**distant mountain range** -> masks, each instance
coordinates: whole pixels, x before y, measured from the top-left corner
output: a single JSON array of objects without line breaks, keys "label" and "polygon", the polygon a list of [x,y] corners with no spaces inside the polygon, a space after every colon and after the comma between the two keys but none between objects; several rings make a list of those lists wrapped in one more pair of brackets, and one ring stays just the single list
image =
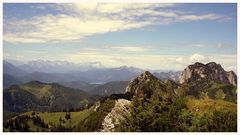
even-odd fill
[{"label": "distant mountain range", "polygon": [[129,82],[127,81],[117,81],[113,82],[110,82],[100,85],[96,87],[95,87],[89,91],[91,93],[97,95],[102,95],[100,96],[109,95],[107,96],[114,94],[121,94],[125,93],[126,88]]},{"label": "distant mountain range", "polygon": [[177,82],[179,81],[179,76],[180,78],[181,71],[170,71],[166,72],[153,72],[153,75],[157,77],[158,79],[163,80],[168,80],[169,79],[174,81]]},{"label": "distant mountain range", "polygon": [[3,61],[3,73],[6,74],[16,77],[21,77],[27,74],[27,72],[26,71],[21,69],[6,61]]},{"label": "distant mountain range", "polygon": [[22,81],[11,75],[7,74],[4,73],[3,76],[4,80],[3,78],[3,88],[6,88],[12,85],[17,84],[21,84],[22,82]]},{"label": "distant mountain range", "polygon": [[[7,61],[3,61],[3,73],[6,75],[11,75],[11,79],[9,83],[5,83],[4,88],[8,87],[12,84],[11,80],[19,80],[25,83],[30,81],[34,81],[34,80],[47,83],[59,82],[63,84],[67,84],[72,83],[72,84],[73,88],[77,88],[78,82],[95,83],[105,83],[115,81],[129,81],[134,78],[141,74],[145,70],[134,67],[123,66],[116,68],[104,68],[101,66],[92,66],[94,65],[82,67],[79,65],[73,63],[62,61],[44,61],[40,60],[38,61],[33,61],[26,64],[20,65],[14,65]],[[153,71],[156,76],[160,79],[164,80],[169,79],[176,81],[178,81],[179,75],[180,77],[180,72],[155,72]],[[76,82],[76,84],[73,83]],[[68,86],[70,85],[65,85]]]},{"label": "distant mountain range", "polygon": [[101,84],[91,84],[84,82],[79,81],[76,81],[72,82],[60,82],[58,83],[68,87],[84,90],[84,91],[89,93],[91,94],[103,96],[108,96],[114,94],[126,93],[125,92],[126,88],[128,84],[128,81],[114,81]]},{"label": "distant mountain range", "polygon": [[80,71],[84,71],[94,69],[99,69],[104,68],[101,64],[97,62],[93,62],[82,64],[78,64],[66,61],[58,61],[40,60],[36,60],[34,61],[30,61],[24,64],[18,66],[19,69],[25,70],[29,72],[37,72],[54,73],[64,73]]}]

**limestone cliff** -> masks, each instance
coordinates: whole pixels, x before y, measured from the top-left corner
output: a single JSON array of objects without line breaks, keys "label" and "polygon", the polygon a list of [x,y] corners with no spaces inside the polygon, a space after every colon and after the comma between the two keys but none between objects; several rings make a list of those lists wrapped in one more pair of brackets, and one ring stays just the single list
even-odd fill
[{"label": "limestone cliff", "polygon": [[210,81],[212,80],[218,82],[227,84],[231,84],[235,86],[237,85],[237,79],[236,75],[233,71],[227,72],[224,70],[220,64],[216,64],[215,62],[211,62],[207,64],[203,64],[198,62],[196,64],[190,65],[185,69],[184,70],[181,75],[180,78],[179,82],[180,84],[187,83],[202,81]]}]

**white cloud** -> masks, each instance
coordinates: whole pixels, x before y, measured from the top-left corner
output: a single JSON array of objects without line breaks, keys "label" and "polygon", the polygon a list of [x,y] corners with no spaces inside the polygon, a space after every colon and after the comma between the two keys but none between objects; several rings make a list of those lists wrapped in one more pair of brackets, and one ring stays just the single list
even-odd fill
[{"label": "white cloud", "polygon": [[209,61],[209,57],[208,56],[204,56],[200,54],[196,53],[189,56],[181,56],[176,59],[176,61],[177,63],[186,65],[187,64],[191,64],[197,62],[201,62],[205,63],[205,62]]},{"label": "white cloud", "polygon": [[38,51],[32,50],[26,50],[27,53],[38,54],[46,54],[48,52],[46,51],[40,51],[36,50]]},{"label": "white cloud", "polygon": [[206,58],[202,55],[198,54],[194,54],[190,57],[190,61],[193,62],[201,62],[205,61]]},{"label": "white cloud", "polygon": [[221,43],[218,43],[217,46],[217,48],[221,49],[222,48],[225,46]]},{"label": "white cloud", "polygon": [[176,5],[177,4],[167,3],[158,4],[156,3],[146,3],[142,4],[132,3],[111,3],[83,3],[85,4],[79,3],[76,3],[72,4],[60,4],[61,8],[58,9],[61,10],[66,10],[67,12],[71,10],[78,14],[78,13],[83,12],[92,12],[105,13],[109,14],[116,13],[125,12],[129,10],[138,10],[147,9],[151,8],[152,9],[157,7],[164,8],[172,7]]},{"label": "white cloud", "polygon": [[6,58],[10,57],[11,56],[10,53],[3,53],[3,57]]},{"label": "white cloud", "polygon": [[223,16],[222,15],[212,14],[206,14],[204,15],[187,15],[179,16],[179,18],[180,16],[179,21],[193,21],[208,20],[217,20],[223,18]]},{"label": "white cloud", "polygon": [[139,53],[130,55],[126,55],[125,56],[124,51],[117,51],[117,53],[109,53],[105,51],[97,50],[93,50],[95,51],[87,50],[89,51],[78,52],[80,53],[68,54],[64,55],[62,59],[63,59],[75,62],[82,62],[82,63],[99,61],[100,62],[106,67],[117,67],[125,65],[139,67],[145,69],[152,69],[173,70],[182,70],[188,66],[188,65],[193,64],[196,62],[200,62],[205,64],[213,61],[222,65],[224,69],[228,71],[232,70],[236,72],[236,68],[234,66],[238,65],[237,64],[236,59],[236,55],[222,55],[218,54],[208,55],[204,56],[200,54],[193,54],[188,56],[176,55],[165,55],[153,54]]},{"label": "white cloud", "polygon": [[180,63],[184,63],[185,59],[185,58],[181,56],[182,57],[178,57],[176,60],[176,62]]},{"label": "white cloud", "polygon": [[31,20],[27,21],[23,21],[19,23],[16,23],[15,27],[20,27],[25,30],[19,30],[19,32],[12,33],[7,31],[4,35],[4,40],[9,42],[26,43],[40,43],[58,41],[75,41],[87,36],[109,32],[113,32],[121,30],[125,30],[135,28],[140,28],[144,26],[149,24],[151,22],[130,22],[122,20],[115,20],[108,18],[93,18],[90,20],[83,20],[79,18],[66,15],[61,15],[55,16],[51,15],[47,15],[47,16],[36,17]]},{"label": "white cloud", "polygon": [[34,5],[36,6],[30,6],[31,8],[36,9],[42,10],[46,10],[46,7],[44,6],[38,5]]},{"label": "white cloud", "polygon": [[191,44],[189,45],[185,45],[188,47],[194,47],[201,48],[207,46],[203,44]]},{"label": "white cloud", "polygon": [[230,71],[235,71],[233,72],[237,73],[236,70],[237,72],[237,67],[235,66],[229,66],[225,68],[227,69],[225,70]]},{"label": "white cloud", "polygon": [[128,46],[113,46],[115,47],[111,47],[111,49],[121,50],[125,51],[136,52],[144,52],[150,50],[148,48],[142,47]]},{"label": "white cloud", "polygon": [[[119,3],[115,4],[107,3],[89,3],[87,4],[79,3],[77,4],[57,4],[54,6],[51,5],[51,8],[61,11],[61,13],[54,15],[50,14],[42,16],[37,16],[27,19],[18,20],[14,19],[9,19],[4,22],[4,33],[3,37],[4,41],[8,42],[17,43],[34,43],[57,42],[68,42],[79,41],[88,36],[110,32],[114,32],[133,29],[142,28],[149,25],[158,24],[165,25],[178,22],[192,21],[209,20],[216,21],[223,20],[227,17],[221,15],[213,14],[206,14],[196,15],[192,13],[181,11],[176,11],[172,9],[168,9],[168,7],[174,7],[176,4],[153,4]],[[45,6],[40,6],[41,10]],[[39,8],[38,6],[34,8]]]},{"label": "white cloud", "polygon": [[172,65],[174,65],[174,61],[176,57],[177,56],[165,55],[145,55],[143,54],[133,55],[113,54],[110,55],[103,52],[87,52],[83,53],[73,54],[68,54],[64,56],[64,58],[71,61],[75,61],[82,62],[82,63],[89,62],[100,61],[104,66],[109,67],[118,67],[123,65],[139,67],[145,69],[169,69],[169,67],[173,68]]},{"label": "white cloud", "polygon": [[18,58],[23,58],[25,56],[19,55],[15,56]]}]

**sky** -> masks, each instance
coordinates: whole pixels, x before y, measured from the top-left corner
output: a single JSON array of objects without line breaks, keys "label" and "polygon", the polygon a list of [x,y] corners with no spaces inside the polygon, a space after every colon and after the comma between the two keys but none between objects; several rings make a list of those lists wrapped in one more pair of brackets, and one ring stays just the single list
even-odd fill
[{"label": "sky", "polygon": [[123,65],[155,70],[182,70],[188,65],[198,62],[207,63],[213,61],[222,65],[227,70],[232,70],[236,72],[237,60],[237,5],[229,3],[220,3],[218,4],[204,3],[199,4],[169,3],[94,3],[56,4],[44,3],[38,4],[30,3],[26,4],[22,3],[4,3],[3,8],[3,51],[4,59],[19,60],[19,61],[46,60],[54,61],[58,60],[79,63],[95,62],[100,63],[106,67],[118,67]]}]

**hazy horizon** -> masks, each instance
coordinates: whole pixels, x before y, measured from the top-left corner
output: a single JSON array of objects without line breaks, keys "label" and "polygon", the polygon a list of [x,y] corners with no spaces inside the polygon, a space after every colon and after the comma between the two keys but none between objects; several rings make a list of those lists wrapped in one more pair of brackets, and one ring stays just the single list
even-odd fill
[{"label": "hazy horizon", "polygon": [[[175,72],[182,71],[187,67],[185,67],[182,69],[175,70],[173,69],[156,69],[144,68],[132,66],[126,65],[122,65],[114,67],[107,67],[98,62],[80,63],[82,62],[76,63],[77,62],[72,62],[65,60],[45,60],[39,59],[27,61],[23,61],[10,59],[4,59],[2,60],[8,62],[16,66],[21,66],[25,64],[29,64],[35,62],[49,63],[53,63],[61,65],[62,62],[62,64],[64,63],[73,64],[75,66],[80,66],[78,67],[85,66],[92,66],[93,70],[95,67],[95,69],[99,68],[100,69],[104,69],[119,68],[124,67],[131,68],[135,68],[140,69],[145,71],[158,72],[168,72],[172,71]],[[220,63],[215,63],[218,64],[219,64],[225,69],[226,67]],[[236,73],[238,72],[235,70],[225,70],[228,71],[234,71]],[[196,62],[192,63],[187,64],[189,65],[192,65],[196,63]],[[207,64],[210,62],[208,62],[207,63],[203,63],[203,64]],[[209,61],[211,62],[215,62],[213,61]],[[69,71],[71,71],[70,69]]]},{"label": "hazy horizon", "polygon": [[91,4],[86,4],[82,3],[78,4],[17,4],[5,3],[3,6],[3,53],[4,59],[8,59],[22,61],[26,62],[41,59],[41,60],[58,61],[58,60],[76,63],[97,63],[105,67],[109,67],[132,66],[144,69],[161,70],[183,70],[188,65],[198,62],[207,63],[213,61],[222,65],[225,70],[232,70],[236,73],[237,67],[237,4],[190,4],[138,4],[134,3],[116,4],[105,3]]}]

